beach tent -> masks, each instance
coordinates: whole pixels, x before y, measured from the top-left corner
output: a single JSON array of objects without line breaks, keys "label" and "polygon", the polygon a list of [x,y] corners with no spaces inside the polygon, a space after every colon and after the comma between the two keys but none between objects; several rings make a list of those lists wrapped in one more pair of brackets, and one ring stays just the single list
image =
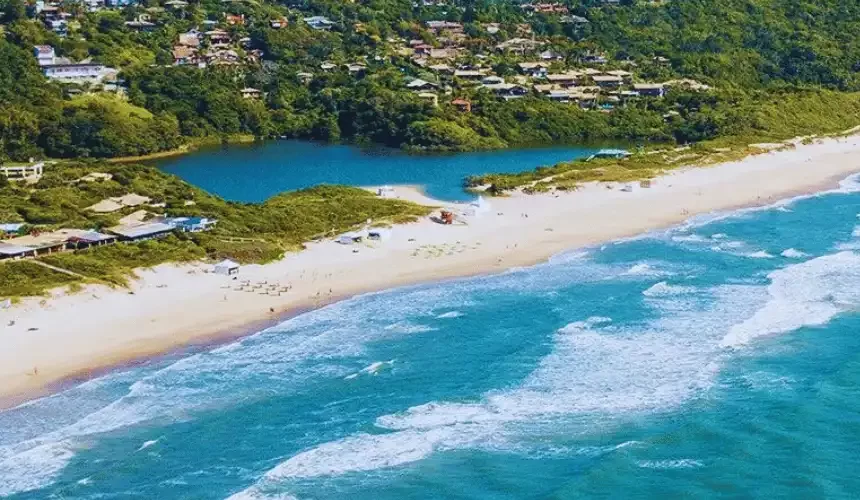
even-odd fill
[{"label": "beach tent", "polygon": [[12,304],[11,299],[5,298],[7,299],[0,299],[0,309],[6,309],[11,308]]},{"label": "beach tent", "polygon": [[228,259],[219,263],[214,266],[214,272],[217,274],[228,275],[237,274],[241,265]]}]

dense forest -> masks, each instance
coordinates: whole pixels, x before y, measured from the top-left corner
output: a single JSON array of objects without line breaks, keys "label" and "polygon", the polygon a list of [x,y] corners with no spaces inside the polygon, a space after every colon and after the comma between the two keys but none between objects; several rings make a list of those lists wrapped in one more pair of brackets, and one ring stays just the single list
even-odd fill
[{"label": "dense forest", "polygon": [[[510,1],[413,2],[401,0],[308,0],[296,3],[198,1],[177,10],[161,0],[148,0],[124,8],[89,11],[83,4],[65,1],[58,5],[69,20],[67,33],[57,33],[24,0],[0,0],[3,36],[0,40],[0,159],[108,157],[150,154],[197,141],[248,135],[260,138],[289,137],[374,143],[410,149],[462,150],[600,139],[686,143],[729,136],[766,136],[797,131],[756,112],[763,108],[813,102],[819,106],[798,117],[808,130],[846,100],[838,94],[860,92],[860,3],[853,0],[692,0],[657,2],[624,1],[612,6],[597,0],[559,2],[559,12],[540,13]],[[463,34],[456,39],[457,56],[443,61],[453,67],[482,68],[508,81],[516,81],[517,63],[536,59],[539,51],[552,51],[551,67],[557,71],[585,67],[588,55],[602,55],[601,69],[629,69],[639,81],[690,79],[707,86],[707,92],[678,88],[659,98],[643,98],[597,109],[555,102],[531,89],[519,99],[503,99],[484,86],[468,85],[452,76],[431,71],[401,50],[413,39],[437,49],[453,46],[449,32],[427,29],[433,19],[462,24]],[[47,80],[33,53],[38,45],[51,45],[60,56],[76,61],[90,59],[117,69],[119,92]],[[223,29],[238,63],[179,65],[173,53],[178,35],[196,29]],[[534,53],[497,50],[498,44],[521,35],[542,44]],[[406,87],[418,77],[438,87],[438,102],[431,102]],[[321,15],[332,21],[329,29],[315,29],[302,18]],[[457,97],[470,100],[471,112],[463,113],[449,102]],[[260,97],[250,99],[241,92],[251,87]],[[580,24],[564,20],[571,15],[588,21]],[[271,22],[280,18],[286,22],[276,29]],[[148,29],[135,27],[144,18]]]}]

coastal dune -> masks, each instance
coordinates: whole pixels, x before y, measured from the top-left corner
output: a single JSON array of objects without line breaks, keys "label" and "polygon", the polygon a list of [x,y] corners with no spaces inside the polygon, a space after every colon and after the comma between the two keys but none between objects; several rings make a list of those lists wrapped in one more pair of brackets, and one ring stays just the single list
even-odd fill
[{"label": "coastal dune", "polygon": [[[620,185],[589,184],[574,192],[519,195],[488,199],[489,208],[460,224],[442,225],[428,219],[392,228],[389,240],[348,245],[327,241],[310,243],[305,250],[271,264],[242,266],[237,279],[212,273],[212,264],[166,265],[139,271],[139,278],[126,290],[93,285],[73,294],[58,291],[48,298],[32,298],[0,312],[0,403],[10,405],[35,396],[72,377],[86,377],[106,368],[194,344],[218,342],[261,329],[288,314],[360,293],[408,284],[503,271],[507,268],[535,264],[560,252],[671,226],[698,214],[769,204],[784,198],[834,187],[848,175],[860,171],[860,138],[851,136],[753,156],[738,162],[675,171],[655,180],[650,187],[623,191]],[[415,187],[396,187],[393,195],[429,205],[457,209],[462,207],[424,197]],[[273,287],[287,292],[264,293]],[[239,286],[246,279],[252,286]]]}]

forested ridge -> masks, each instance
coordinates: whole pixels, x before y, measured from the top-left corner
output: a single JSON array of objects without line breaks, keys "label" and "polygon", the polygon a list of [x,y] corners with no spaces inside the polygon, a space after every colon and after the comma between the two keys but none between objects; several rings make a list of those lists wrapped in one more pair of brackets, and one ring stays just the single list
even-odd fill
[{"label": "forested ridge", "polygon": [[[44,14],[21,0],[1,0],[3,38],[0,42],[0,157],[10,161],[36,157],[70,158],[142,155],[175,148],[190,142],[226,138],[240,134],[262,138],[285,137],[366,142],[417,150],[462,150],[600,139],[685,143],[730,136],[770,136],[843,126],[857,110],[860,68],[860,3],[852,0],[680,0],[610,4],[594,0],[552,3],[549,8],[508,1],[416,2],[397,0],[363,0],[352,2],[313,0],[292,3],[196,1],[180,7],[161,0],[94,9],[70,0],[55,4],[67,26],[58,34]],[[544,60],[552,73],[591,68],[629,71],[639,83],[691,79],[703,88],[673,87],[659,98],[619,99],[602,89],[589,106],[554,101],[536,88],[542,79],[523,76],[518,63]],[[48,45],[70,61],[92,60],[118,70],[115,89],[48,80],[34,57],[34,46]],[[498,92],[499,85],[476,85],[457,77],[453,71],[472,68],[524,89],[514,100]],[[199,29],[201,42],[195,60],[188,64],[176,58],[179,36]],[[513,38],[537,42],[531,49],[513,51],[498,48]],[[798,103],[804,111],[793,123],[781,123],[783,110]],[[424,43],[426,51],[449,51],[443,58],[422,60],[415,41]],[[407,87],[415,79],[427,81],[434,99]],[[322,16],[332,24],[316,30],[310,16]],[[222,30],[227,38],[217,43],[202,33]],[[455,97],[471,102],[467,113],[450,103]],[[461,27],[434,29],[431,23],[442,19]],[[251,99],[244,88],[259,91]]]}]

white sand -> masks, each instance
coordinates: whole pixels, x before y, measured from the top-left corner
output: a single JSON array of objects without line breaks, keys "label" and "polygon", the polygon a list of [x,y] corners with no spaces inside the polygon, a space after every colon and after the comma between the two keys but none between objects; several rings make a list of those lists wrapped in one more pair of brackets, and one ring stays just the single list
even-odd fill
[{"label": "white sand", "polygon": [[[500,271],[509,267],[534,264],[564,250],[670,226],[697,214],[767,203],[796,194],[832,187],[848,174],[860,171],[860,138],[850,137],[752,157],[739,162],[676,172],[656,180],[652,188],[624,192],[592,184],[574,193],[514,196],[490,200],[491,211],[469,219],[469,225],[444,226],[427,220],[394,228],[390,241],[347,246],[328,241],[309,245],[307,250],[267,265],[243,266],[237,280],[209,273],[211,265],[164,265],[140,273],[141,278],[129,290],[92,286],[74,295],[59,294],[49,299],[30,299],[0,313],[0,396],[8,403],[38,394],[57,381],[192,343],[208,341],[246,331],[289,310],[317,305],[354,294],[403,284]],[[282,286],[293,285],[290,292],[275,296],[232,289],[242,280],[277,282]],[[398,187],[399,197],[437,205],[447,205],[428,199],[412,188]]]}]

